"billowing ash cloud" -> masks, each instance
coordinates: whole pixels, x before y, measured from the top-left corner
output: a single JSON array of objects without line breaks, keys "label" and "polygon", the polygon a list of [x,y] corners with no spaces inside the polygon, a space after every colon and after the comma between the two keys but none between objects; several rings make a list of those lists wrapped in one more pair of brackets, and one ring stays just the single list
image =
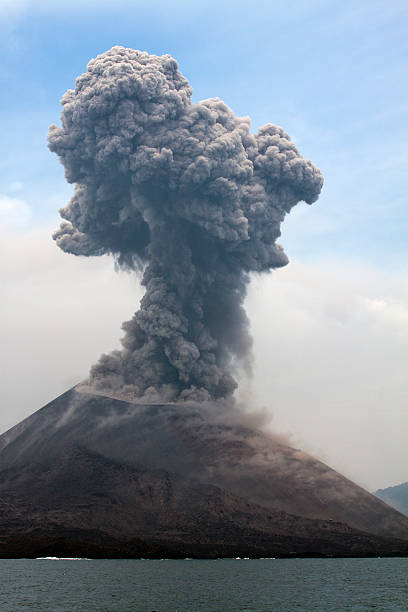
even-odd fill
[{"label": "billowing ash cloud", "polygon": [[237,117],[220,99],[209,99],[196,104],[191,101],[192,90],[171,55],[157,56],[126,48],[115,47],[90,62],[85,73],[77,79],[75,90],[68,90],[63,97],[62,127],[50,126],[48,147],[58,155],[65,168],[67,181],[75,184],[74,197],[60,212],[64,220],[54,237],[59,247],[69,253],[88,256],[111,253],[120,266],[143,271],[142,282],[146,290],[139,309],[131,320],[124,323],[123,349],[101,357],[90,373],[90,382],[94,387],[124,392],[139,397],[155,392],[159,397],[169,399],[226,397],[234,391],[236,383],[231,373],[231,364],[246,357],[251,345],[247,319],[243,305],[249,273],[266,271],[287,264],[286,254],[276,243],[284,217],[298,201],[315,202],[324,183],[319,170],[302,158],[288,136],[281,128],[268,124],[252,136],[249,119]]}]

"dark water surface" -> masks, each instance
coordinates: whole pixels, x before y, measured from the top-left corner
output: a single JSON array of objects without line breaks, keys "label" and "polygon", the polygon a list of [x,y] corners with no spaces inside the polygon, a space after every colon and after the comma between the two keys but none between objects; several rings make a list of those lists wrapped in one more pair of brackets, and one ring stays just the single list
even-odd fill
[{"label": "dark water surface", "polygon": [[237,560],[233,559],[211,560],[0,560],[0,612],[40,611],[67,612],[86,611],[181,612],[267,612],[300,610],[305,611],[340,611],[347,610],[408,611],[408,559],[380,559],[345,559]]}]

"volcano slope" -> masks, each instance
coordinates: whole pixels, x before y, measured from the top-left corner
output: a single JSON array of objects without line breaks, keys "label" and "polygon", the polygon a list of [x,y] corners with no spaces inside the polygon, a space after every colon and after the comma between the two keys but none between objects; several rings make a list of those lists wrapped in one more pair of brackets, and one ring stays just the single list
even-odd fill
[{"label": "volcano slope", "polygon": [[300,556],[388,556],[408,554],[408,518],[308,454],[281,443],[272,437],[241,424],[231,412],[216,411],[212,405],[188,404],[141,405],[83,391],[73,388],[0,436],[0,557],[73,556],[104,557],[147,557]]}]

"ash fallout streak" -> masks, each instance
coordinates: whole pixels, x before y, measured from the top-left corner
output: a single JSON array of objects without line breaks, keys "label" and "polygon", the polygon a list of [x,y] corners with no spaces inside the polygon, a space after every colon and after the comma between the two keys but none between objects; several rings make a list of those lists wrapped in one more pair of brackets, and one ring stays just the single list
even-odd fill
[{"label": "ash fallout streak", "polygon": [[287,264],[287,257],[276,242],[284,216],[302,199],[311,205],[318,197],[323,183],[321,172],[301,157],[286,132],[269,123],[252,136],[249,119],[238,117],[218,98],[192,103],[192,90],[171,55],[158,56],[117,46],[89,62],[86,73],[77,79],[75,90],[68,90],[62,98],[62,127],[50,126],[49,147],[62,161],[68,182],[76,184],[73,199],[59,212],[64,220],[53,238],[65,252],[88,256],[112,253],[118,265],[143,273],[142,283],[146,290],[138,312],[124,324],[123,349],[101,357],[91,370],[89,383],[95,388],[120,392],[134,398],[157,397],[164,401],[190,399],[206,400],[231,396],[237,385],[231,373],[234,363],[244,362],[252,345],[243,304],[250,271],[262,272]]}]

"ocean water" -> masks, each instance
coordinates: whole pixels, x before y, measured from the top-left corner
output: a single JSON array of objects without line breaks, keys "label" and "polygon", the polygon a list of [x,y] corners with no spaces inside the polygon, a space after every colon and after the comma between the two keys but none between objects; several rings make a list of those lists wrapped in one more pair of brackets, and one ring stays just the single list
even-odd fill
[{"label": "ocean water", "polygon": [[152,612],[270,612],[300,610],[305,612],[314,611],[408,611],[408,558],[379,558],[375,559],[284,559],[162,560],[0,560],[0,612],[41,611],[63,612],[113,611]]}]

